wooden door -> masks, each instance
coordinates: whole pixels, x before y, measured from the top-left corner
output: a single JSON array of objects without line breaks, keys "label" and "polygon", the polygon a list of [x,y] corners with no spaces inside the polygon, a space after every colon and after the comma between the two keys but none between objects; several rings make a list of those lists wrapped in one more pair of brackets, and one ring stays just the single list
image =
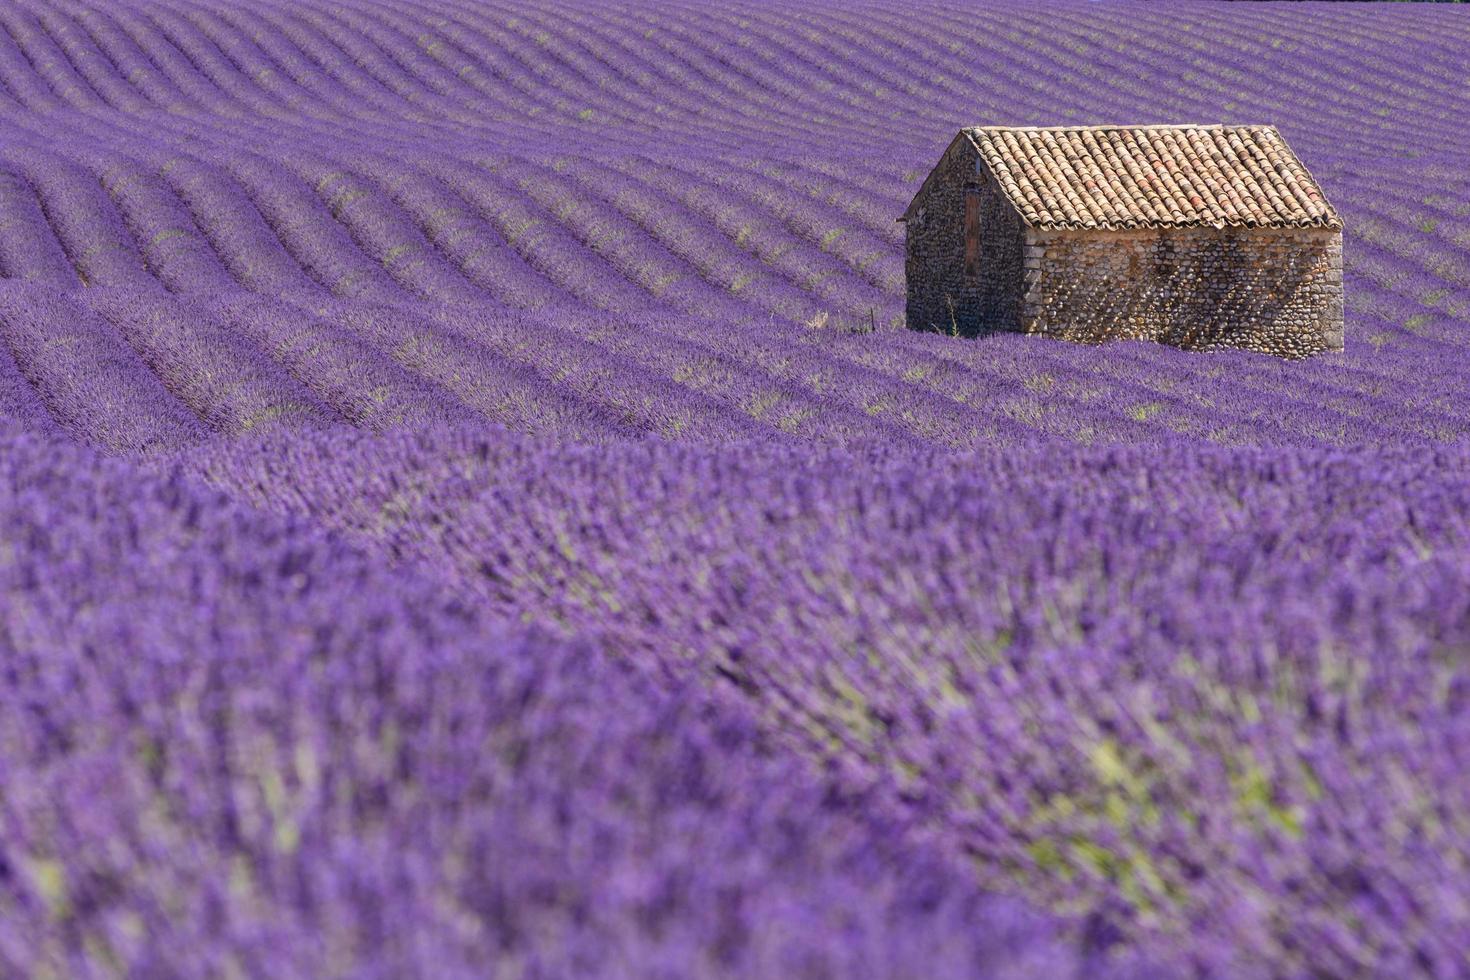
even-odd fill
[{"label": "wooden door", "polygon": [[978,279],[980,254],[980,188],[976,186],[966,186],[964,196],[964,275],[967,280]]}]

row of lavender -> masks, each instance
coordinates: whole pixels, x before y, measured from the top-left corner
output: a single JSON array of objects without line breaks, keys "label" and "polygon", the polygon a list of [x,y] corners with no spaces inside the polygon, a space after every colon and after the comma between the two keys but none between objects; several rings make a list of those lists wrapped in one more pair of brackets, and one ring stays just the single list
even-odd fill
[{"label": "row of lavender", "polygon": [[739,323],[654,313],[613,315],[573,307],[527,313],[471,305],[433,306],[322,299],[289,303],[237,291],[190,299],[156,291],[98,288],[67,293],[36,283],[0,283],[0,408],[12,416],[118,453],[172,449],[267,429],[312,430],[347,424],[370,430],[480,420],[570,443],[644,435],[704,443],[769,439],[841,445],[925,445],[962,449],[1022,442],[1043,435],[1078,444],[1134,443],[1182,436],[1228,444],[1436,444],[1460,438],[1470,429],[1470,364],[1453,338],[1411,337],[1356,360],[1322,359],[1302,365],[1245,354],[1197,356],[1141,344],[1117,344],[1098,349],[1008,336],[975,343],[902,331],[868,333],[758,321]]}]

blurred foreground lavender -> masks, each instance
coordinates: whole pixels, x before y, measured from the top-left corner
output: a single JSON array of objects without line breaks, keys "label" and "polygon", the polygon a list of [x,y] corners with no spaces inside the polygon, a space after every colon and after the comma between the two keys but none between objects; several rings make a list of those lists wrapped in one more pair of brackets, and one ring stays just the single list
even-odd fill
[{"label": "blurred foreground lavender", "polygon": [[[470,971],[492,953],[535,974],[682,975],[692,971],[797,975],[1040,975],[1133,970],[1138,958],[1236,975],[1373,968],[1454,975],[1470,929],[1459,894],[1470,849],[1465,658],[1470,631],[1470,453],[1227,451],[1186,446],[939,456],[891,449],[814,455],[771,447],[702,448],[640,442],[552,448],[479,427],[370,436],[348,430],[235,442],[145,471],[49,439],[7,431],[0,486],[6,539],[3,846],[1,955],[12,970],[312,973],[331,963],[362,975]],[[519,615],[581,638],[508,634],[492,621]],[[1052,906],[1056,921],[979,895],[978,887]]]},{"label": "blurred foreground lavender", "polygon": [[985,899],[966,870],[908,831],[909,817],[882,800],[818,781],[737,703],[681,685],[658,685],[586,644],[504,633],[425,578],[381,571],[353,548],[293,521],[258,516],[180,479],[154,480],[121,463],[7,430],[0,440],[0,593],[5,599],[0,707],[0,971],[13,976],[485,976],[486,970],[518,976],[1070,976],[1082,970],[1088,935],[1008,900]]},{"label": "blurred foreground lavender", "polygon": [[964,854],[982,884],[1027,895],[1159,955],[1182,953],[1230,972],[1460,971],[1470,940],[1470,911],[1460,899],[1470,852],[1470,784],[1459,775],[1470,760],[1470,449],[1275,452],[1161,444],[1131,449],[1065,449],[1049,442],[979,455],[893,449],[819,453],[767,444],[716,449],[643,442],[595,447],[553,447],[475,428],[372,437],[352,432],[232,444],[193,458],[187,467],[241,498],[347,530],[367,547],[440,574],[481,609],[563,627],[675,685],[736,692],[772,737],[818,762],[832,786],[881,798]]}]

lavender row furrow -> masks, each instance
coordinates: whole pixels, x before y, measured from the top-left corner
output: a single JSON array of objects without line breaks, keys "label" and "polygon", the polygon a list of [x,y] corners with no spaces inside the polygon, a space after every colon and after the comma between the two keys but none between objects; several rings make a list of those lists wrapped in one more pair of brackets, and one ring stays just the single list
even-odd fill
[{"label": "lavender row furrow", "polygon": [[406,317],[419,332],[451,347],[483,350],[533,372],[571,400],[592,406],[636,432],[718,442],[756,437],[763,429],[733,411],[729,402],[686,389],[636,360],[589,343],[560,328],[557,313],[549,311],[531,314],[494,312],[475,309],[461,309],[446,317],[415,316],[398,311],[376,310],[368,315]]},{"label": "lavender row furrow", "polygon": [[248,338],[311,391],[312,395],[354,425],[373,431],[394,427],[468,421],[478,415],[442,387],[430,383],[354,333],[336,327],[302,308],[239,292],[198,304],[192,311],[202,319],[218,319],[223,329]]},{"label": "lavender row furrow", "polygon": [[[565,377],[550,376],[499,354],[455,332],[445,330],[401,307],[345,301],[325,301],[301,307],[303,311],[367,343],[420,379],[444,389],[489,420],[520,432],[561,433],[566,437],[599,440],[610,433],[630,435],[658,422],[664,409],[647,391],[635,385],[625,386],[630,402],[614,405],[595,384],[583,385],[580,393],[573,384],[561,385]],[[565,372],[598,370],[590,357],[570,357],[561,367]]]},{"label": "lavender row furrow", "polygon": [[149,274],[130,229],[97,178],[82,165],[53,150],[23,144],[5,149],[5,162],[23,176],[35,190],[42,212],[83,285],[159,288],[158,282]]},{"label": "lavender row furrow", "polygon": [[76,297],[85,308],[102,317],[137,353],[171,393],[210,428],[229,437],[266,426],[319,426],[339,423],[343,420],[243,335],[214,319],[202,317],[181,304],[157,300],[152,294],[94,288]]},{"label": "lavender row furrow", "polygon": [[203,438],[207,430],[196,416],[177,399],[109,323],[80,304],[39,284],[0,283],[0,333],[22,375],[34,386],[53,417],[75,438],[120,452],[150,452],[182,448]]}]

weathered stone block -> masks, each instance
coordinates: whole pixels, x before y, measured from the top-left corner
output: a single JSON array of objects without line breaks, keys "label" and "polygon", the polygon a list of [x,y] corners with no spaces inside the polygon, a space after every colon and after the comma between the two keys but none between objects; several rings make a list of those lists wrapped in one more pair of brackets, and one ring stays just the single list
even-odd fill
[{"label": "weathered stone block", "polygon": [[[1341,284],[1330,276],[1328,257],[1337,233],[1283,229],[1266,230],[1191,228],[1170,230],[1164,239],[1156,233],[1076,232],[1051,240],[1034,279],[1023,296],[1021,330],[1085,342],[1129,336],[1198,349],[1238,347],[1284,356],[1296,356],[1341,346]],[[1340,325],[1331,331],[1322,325],[1335,320]]]}]

